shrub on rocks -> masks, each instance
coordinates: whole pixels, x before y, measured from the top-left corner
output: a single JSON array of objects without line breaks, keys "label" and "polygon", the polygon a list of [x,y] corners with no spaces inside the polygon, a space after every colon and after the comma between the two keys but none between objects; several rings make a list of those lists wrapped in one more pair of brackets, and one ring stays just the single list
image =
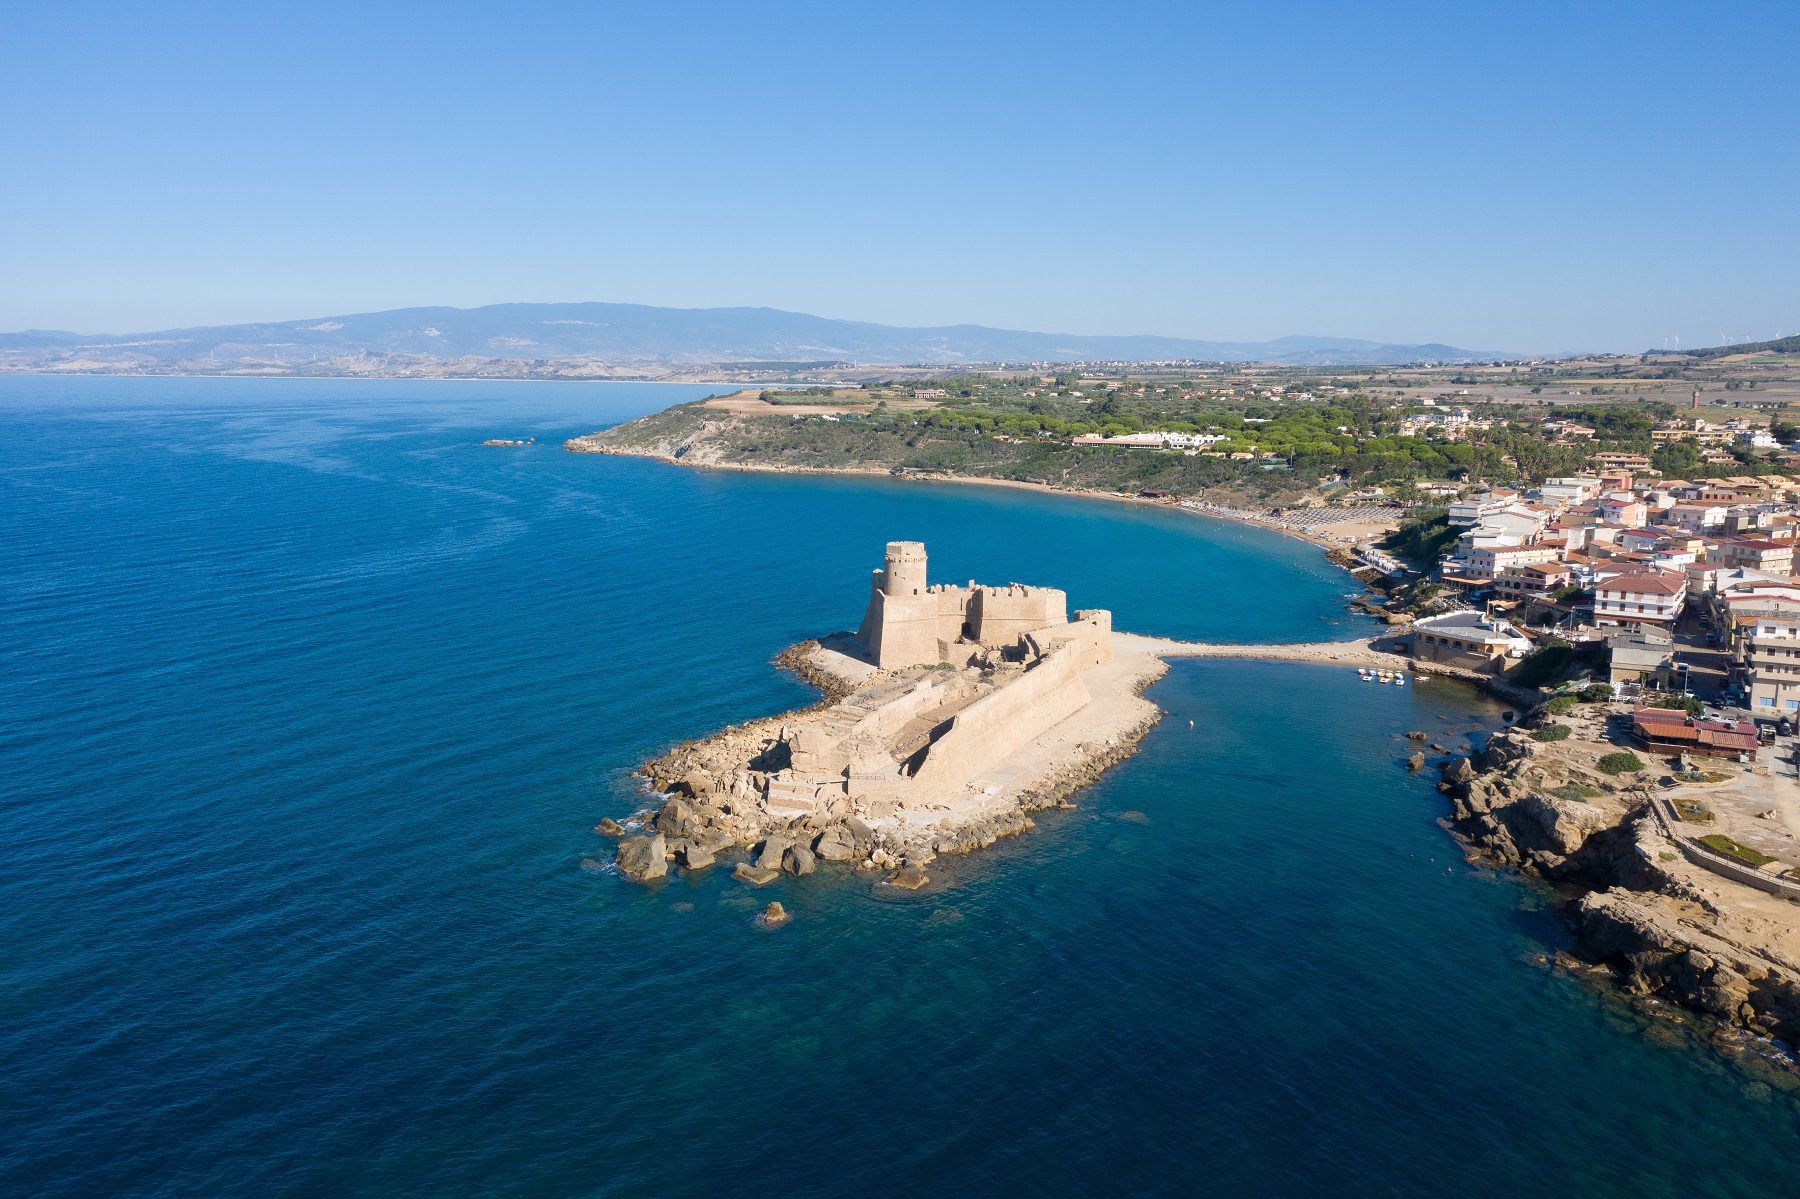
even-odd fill
[{"label": "shrub on rocks", "polygon": [[1550,700],[1547,706],[1548,712],[1553,715],[1560,715],[1574,708],[1578,701],[1575,695],[1562,695]]},{"label": "shrub on rocks", "polygon": [[1579,692],[1577,697],[1582,703],[1605,702],[1614,698],[1615,690],[1610,684],[1600,683],[1588,686]]},{"label": "shrub on rocks", "polygon": [[1572,730],[1570,726],[1562,724],[1550,724],[1532,733],[1532,739],[1541,742],[1556,742],[1570,737]]},{"label": "shrub on rocks", "polygon": [[1597,762],[1597,769],[1609,775],[1616,775],[1644,770],[1645,764],[1636,755],[1628,751],[1620,751],[1605,755]]}]

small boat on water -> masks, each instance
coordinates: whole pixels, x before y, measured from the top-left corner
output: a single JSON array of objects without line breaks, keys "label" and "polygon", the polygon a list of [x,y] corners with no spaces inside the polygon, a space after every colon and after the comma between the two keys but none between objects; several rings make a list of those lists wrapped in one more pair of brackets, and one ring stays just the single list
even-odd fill
[{"label": "small boat on water", "polygon": [[1406,678],[1404,674],[1396,674],[1394,681],[1395,686],[1404,686],[1406,683]]}]

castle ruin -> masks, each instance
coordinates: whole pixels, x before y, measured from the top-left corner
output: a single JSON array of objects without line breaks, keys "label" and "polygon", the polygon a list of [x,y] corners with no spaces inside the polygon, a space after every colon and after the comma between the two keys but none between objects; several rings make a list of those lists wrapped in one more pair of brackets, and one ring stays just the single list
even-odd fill
[{"label": "castle ruin", "polygon": [[868,608],[857,637],[878,674],[813,719],[785,726],[764,760],[772,769],[759,781],[770,813],[812,816],[841,801],[906,802],[965,789],[987,770],[1091,702],[1081,673],[1113,661],[1110,611],[1082,610],[1068,619],[1064,591],[1036,586],[929,585],[925,549],[919,542],[889,542],[883,569],[874,572]]}]

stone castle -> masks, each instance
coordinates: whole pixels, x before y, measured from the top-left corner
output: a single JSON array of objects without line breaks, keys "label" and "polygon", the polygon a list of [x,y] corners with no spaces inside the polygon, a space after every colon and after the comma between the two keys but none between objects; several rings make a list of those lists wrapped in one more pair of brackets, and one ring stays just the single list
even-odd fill
[{"label": "stone castle", "polygon": [[870,599],[858,635],[875,665],[884,670],[944,663],[963,667],[984,651],[1011,646],[1041,658],[1054,646],[1066,643],[1080,645],[1086,665],[1097,666],[1111,660],[1110,612],[1099,610],[1078,611],[1072,624],[1066,614],[1066,595],[1059,589],[1010,583],[1003,587],[984,586],[971,581],[965,586],[928,584],[926,547],[920,542],[889,542],[886,547],[885,566],[873,573]]},{"label": "stone castle", "polygon": [[888,543],[884,568],[874,572],[868,609],[857,637],[878,674],[812,719],[784,726],[771,763],[781,763],[760,781],[769,812],[801,815],[821,812],[840,800],[907,803],[957,792],[1091,702],[1081,674],[1113,661],[1110,611],[1080,611],[1069,621],[1064,592],[1039,586],[928,585],[925,548],[920,542]]}]

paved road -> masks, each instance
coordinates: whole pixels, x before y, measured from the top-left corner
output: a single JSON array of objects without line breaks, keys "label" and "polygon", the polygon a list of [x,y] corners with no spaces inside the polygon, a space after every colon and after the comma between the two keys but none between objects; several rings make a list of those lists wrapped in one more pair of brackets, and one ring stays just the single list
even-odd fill
[{"label": "paved road", "polygon": [[1716,702],[1721,698],[1728,679],[1730,655],[1722,650],[1705,644],[1705,631],[1700,624],[1698,614],[1691,605],[1682,615],[1675,632],[1676,662],[1687,666],[1688,687],[1704,700]]}]

